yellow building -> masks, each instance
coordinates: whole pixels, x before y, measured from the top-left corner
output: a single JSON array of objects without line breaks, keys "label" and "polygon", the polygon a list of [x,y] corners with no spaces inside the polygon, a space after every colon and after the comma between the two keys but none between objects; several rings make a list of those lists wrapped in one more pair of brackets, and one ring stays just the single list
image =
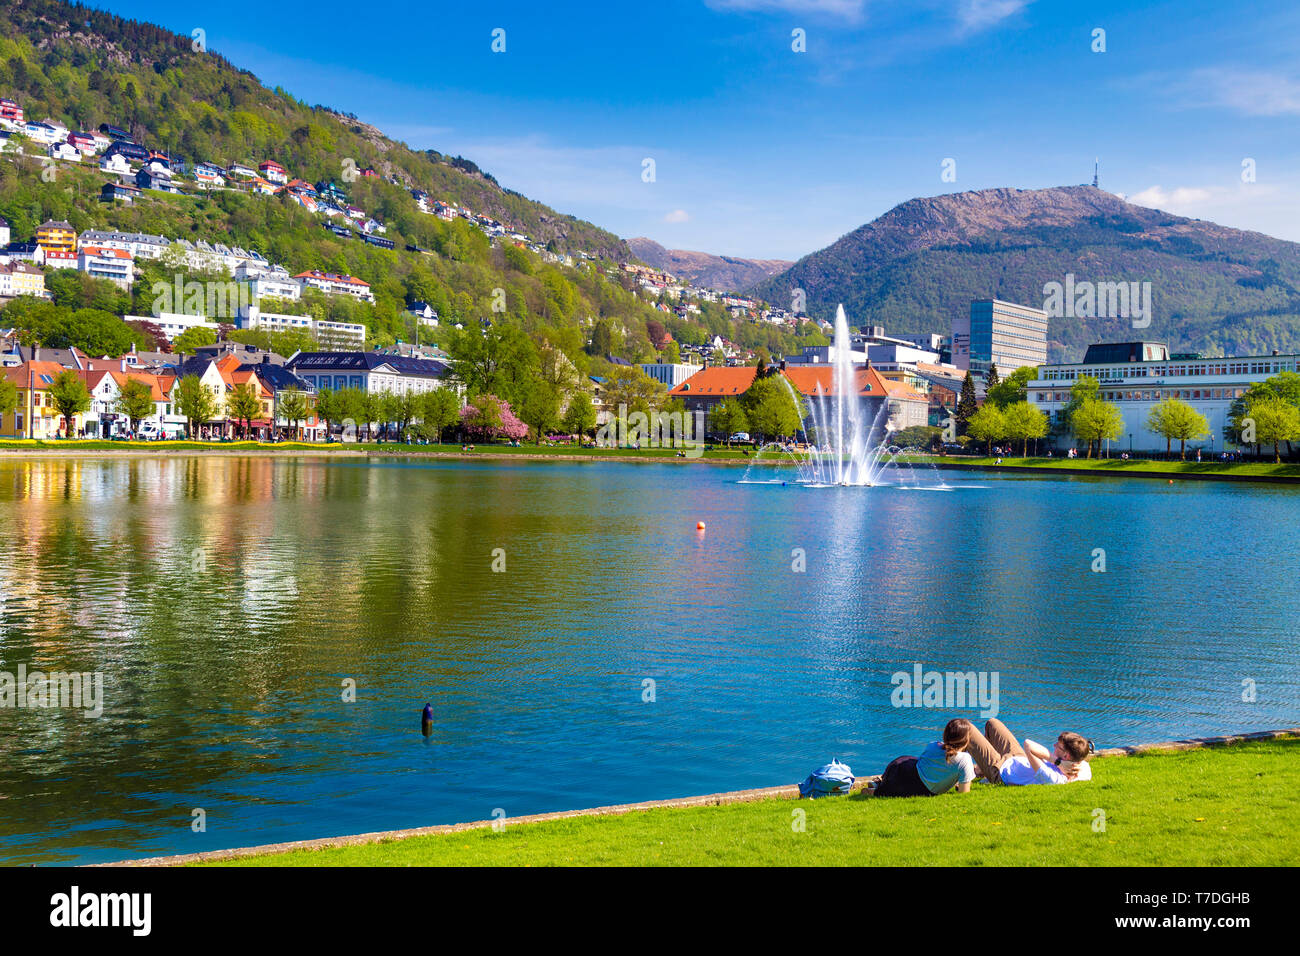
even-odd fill
[{"label": "yellow building", "polygon": [[0,296],[40,296],[45,294],[45,281],[43,272],[31,264],[19,261],[6,265],[0,265]]},{"label": "yellow building", "polygon": [[71,225],[65,221],[55,221],[51,220],[42,224],[36,231],[36,243],[48,252],[55,251],[70,253],[75,256],[77,249],[77,234]]}]

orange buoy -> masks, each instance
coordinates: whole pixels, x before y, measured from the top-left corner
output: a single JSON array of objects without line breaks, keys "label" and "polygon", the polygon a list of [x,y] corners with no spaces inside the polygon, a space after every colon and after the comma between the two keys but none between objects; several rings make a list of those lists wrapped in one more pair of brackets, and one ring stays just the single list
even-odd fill
[{"label": "orange buoy", "polygon": [[703,531],[706,527],[705,522],[698,521],[695,529]]}]

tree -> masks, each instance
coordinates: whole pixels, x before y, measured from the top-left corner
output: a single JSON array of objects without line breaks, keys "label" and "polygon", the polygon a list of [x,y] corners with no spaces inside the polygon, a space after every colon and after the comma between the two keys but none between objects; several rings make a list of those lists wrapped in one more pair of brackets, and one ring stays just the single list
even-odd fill
[{"label": "tree", "polygon": [[1006,438],[1023,440],[1022,457],[1028,457],[1027,448],[1029,440],[1043,437],[1048,431],[1048,416],[1042,411],[1026,401],[1019,401],[1009,405],[1002,410],[1006,429]]},{"label": "tree", "polygon": [[1073,420],[1074,414],[1085,401],[1098,398],[1100,382],[1097,378],[1086,375],[1080,375],[1071,386],[1069,402],[1058,412],[1058,430],[1072,434],[1075,438],[1079,437],[1074,429]]},{"label": "tree", "polygon": [[13,413],[18,409],[20,402],[20,392],[16,385],[6,379],[0,378],[0,417]]},{"label": "tree", "polygon": [[782,381],[775,376],[757,377],[740,401],[749,424],[749,430],[768,439],[796,435],[802,425],[801,411]]},{"label": "tree", "polygon": [[153,399],[152,386],[141,380],[129,378],[121,387],[115,405],[117,411],[127,416],[132,432],[136,431],[141,420],[155,414],[156,408]]},{"label": "tree", "polygon": [[387,421],[387,413],[390,409],[391,403],[391,393],[386,391],[371,391],[364,389],[356,389],[353,400],[354,416],[359,424],[364,424],[367,432],[367,437],[373,440],[375,436],[375,430],[372,426],[378,423]]},{"label": "tree", "polygon": [[1260,398],[1248,406],[1248,414],[1243,421],[1243,433],[1251,443],[1273,444],[1275,463],[1280,463],[1280,442],[1300,439],[1300,411],[1295,406],[1276,396],[1266,396]]},{"label": "tree", "polygon": [[605,379],[605,397],[607,404],[618,412],[625,405],[627,414],[642,412],[648,416],[660,407],[667,395],[667,389],[663,384],[651,378],[640,369],[634,366],[616,366]]},{"label": "tree", "polygon": [[230,394],[227,403],[227,414],[237,422],[243,422],[243,436],[247,440],[251,427],[251,421],[261,415],[261,404],[256,380],[251,379],[242,385],[236,386]]},{"label": "tree", "polygon": [[318,418],[325,424],[327,441],[333,424],[342,420],[347,417],[345,408],[339,392],[326,388],[322,388],[317,392],[315,409]]},{"label": "tree", "polygon": [[186,355],[193,355],[198,347],[215,344],[217,340],[216,332],[203,326],[193,326],[180,333],[173,341],[172,346],[174,353]]},{"label": "tree", "polygon": [[1174,438],[1180,440],[1180,459],[1185,460],[1185,440],[1207,437],[1210,433],[1207,419],[1190,405],[1174,397],[1168,397],[1153,406],[1148,415],[1146,425],[1149,430],[1167,438],[1167,454],[1171,454],[1171,443]]},{"label": "tree", "polygon": [[1096,398],[1086,398],[1072,415],[1072,426],[1076,436],[1088,442],[1087,458],[1091,458],[1093,441],[1097,441],[1099,458],[1101,453],[1101,442],[1107,439],[1114,440],[1121,437],[1123,429],[1123,418],[1119,407],[1112,403]]},{"label": "tree", "polygon": [[525,389],[519,412],[520,418],[533,428],[536,442],[539,444],[544,432],[553,429],[558,422],[559,415],[560,393],[556,386],[538,378]]},{"label": "tree", "polygon": [[902,448],[931,449],[936,448],[942,441],[942,429],[936,426],[922,425],[913,425],[902,429],[892,436],[892,442]]},{"label": "tree", "polygon": [[990,392],[997,388],[999,381],[999,376],[997,367],[995,363],[990,362],[989,367],[985,374],[985,383],[986,399]]},{"label": "tree", "polygon": [[590,396],[584,391],[579,391],[571,398],[562,418],[562,426],[568,432],[576,435],[581,439],[587,432],[595,427],[597,419],[597,414]]},{"label": "tree", "polygon": [[187,435],[193,439],[198,427],[216,417],[219,412],[216,396],[203,384],[198,376],[190,375],[181,378],[176,387],[176,404],[178,412],[187,418]]},{"label": "tree", "polygon": [[960,393],[955,412],[955,420],[957,427],[957,434],[964,436],[967,432],[969,420],[978,411],[978,404],[975,386],[971,372],[967,371],[962,382]]},{"label": "tree", "polygon": [[738,399],[720,402],[714,405],[709,414],[709,428],[712,433],[722,436],[723,441],[729,446],[733,434],[745,432],[749,426],[747,415],[742,402]]},{"label": "tree", "polygon": [[467,432],[474,436],[490,439],[501,438],[512,439],[521,439],[527,436],[528,426],[517,418],[510,407],[509,403],[491,394],[477,396],[472,403],[466,405],[460,412],[462,422]]},{"label": "tree", "polygon": [[66,369],[55,376],[49,388],[49,396],[63,420],[65,437],[72,438],[75,416],[88,410],[91,405],[91,395],[85,383],[77,373],[70,369]]},{"label": "tree", "polygon": [[992,401],[1001,409],[1005,409],[1016,403],[1025,401],[1027,396],[1027,385],[1037,377],[1037,366],[1026,366],[1017,369],[1007,378],[999,382],[995,381],[987,390],[987,399]]},{"label": "tree", "polygon": [[305,420],[309,414],[309,403],[306,395],[301,391],[295,388],[289,388],[280,391],[277,396],[278,416],[287,420],[294,437],[298,437],[298,423]]},{"label": "tree", "polygon": [[453,389],[440,387],[423,394],[422,418],[424,426],[431,431],[434,439],[440,443],[443,429],[454,425],[459,419],[460,397]]},{"label": "tree", "polygon": [[476,325],[457,332],[448,345],[453,359],[453,369],[457,379],[465,385],[471,394],[497,394],[507,401],[517,403],[523,398],[526,386],[538,377],[542,362],[537,347],[522,329],[514,325],[494,325],[482,331]]},{"label": "tree", "polygon": [[992,443],[1006,435],[1006,422],[1002,412],[993,402],[986,401],[970,419],[968,423],[968,433],[975,439],[985,441],[988,446],[988,454],[992,456]]}]

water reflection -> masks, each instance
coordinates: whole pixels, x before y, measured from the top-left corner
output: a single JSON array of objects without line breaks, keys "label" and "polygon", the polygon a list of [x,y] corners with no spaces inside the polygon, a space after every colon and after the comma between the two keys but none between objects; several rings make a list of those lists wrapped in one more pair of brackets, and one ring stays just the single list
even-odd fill
[{"label": "water reflection", "polygon": [[[1300,501],[1290,488],[996,480],[938,495],[894,489],[807,489],[735,484],[731,470],[666,465],[383,462],[201,457],[0,462],[0,516],[10,541],[0,552],[0,666],[103,672],[107,708],[97,722],[72,711],[0,710],[0,858],[10,862],[93,861],[459,820],[659,797],[793,780],[833,755],[866,772],[925,741],[948,715],[891,708],[889,674],[917,662],[940,669],[1000,671],[1003,715],[1029,733],[1077,724],[1101,744],[1297,724],[1298,667],[1287,629],[1300,604],[1291,585],[1300,564],[1288,542]],[[1261,699],[1249,708],[1239,698],[1242,677],[1257,680]],[[426,745],[417,718],[428,700],[437,719]],[[1108,573],[1089,572],[1092,549],[1106,548]],[[194,807],[207,810],[207,833],[189,829]],[[657,701],[642,702],[642,680],[657,680]],[[357,702],[342,701],[344,680],[356,681]],[[794,548],[804,548],[807,571],[793,570]],[[492,571],[494,549],[504,549],[506,571]]]}]

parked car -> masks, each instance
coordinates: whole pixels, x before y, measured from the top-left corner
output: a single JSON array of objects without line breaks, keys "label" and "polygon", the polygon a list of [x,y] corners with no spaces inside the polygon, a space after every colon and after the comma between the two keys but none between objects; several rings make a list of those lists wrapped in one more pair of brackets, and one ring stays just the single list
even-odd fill
[{"label": "parked car", "polygon": [[730,436],[730,441],[735,442],[749,442],[751,439],[750,434],[746,432],[739,432]]}]

